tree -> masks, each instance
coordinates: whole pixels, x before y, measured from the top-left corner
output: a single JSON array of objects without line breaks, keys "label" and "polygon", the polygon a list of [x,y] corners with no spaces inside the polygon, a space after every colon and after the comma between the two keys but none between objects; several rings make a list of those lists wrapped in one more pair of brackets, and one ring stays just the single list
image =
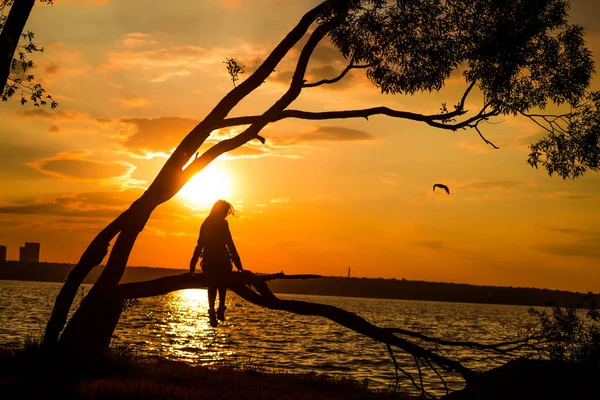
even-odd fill
[{"label": "tree", "polygon": [[[154,209],[174,196],[189,179],[220,155],[253,140],[266,141],[260,134],[265,125],[287,118],[319,120],[342,118],[369,118],[372,114],[419,121],[439,129],[449,130],[470,129],[492,146],[480,130],[481,123],[500,116],[513,115],[532,119],[547,131],[548,135],[530,149],[529,163],[565,178],[574,178],[599,167],[598,123],[600,95],[588,92],[593,66],[591,56],[583,41],[583,28],[567,23],[568,0],[474,0],[469,2],[430,0],[388,2],[384,0],[327,0],[308,11],[255,71],[248,78],[235,86],[180,143],[150,186],[133,204],[100,232],[88,246],[61,289],[46,328],[44,343],[66,351],[75,351],[93,356],[107,348],[126,299],[157,295],[179,289],[206,286],[208,277],[183,275],[134,284],[119,284],[133,246]],[[457,372],[468,381],[476,374],[456,360],[443,356],[433,346],[466,346],[503,356],[527,345],[529,340],[491,345],[445,341],[402,329],[381,329],[353,314],[334,307],[311,303],[279,300],[266,286],[266,278],[248,274],[232,274],[225,284],[243,298],[262,306],[301,314],[320,315],[384,343],[394,360],[392,346],[414,355],[417,368],[431,368],[441,378],[439,370]],[[465,90],[452,109],[430,114],[421,114],[381,107],[351,110],[307,111],[288,108],[304,89],[340,82],[352,69],[362,69],[370,81],[384,93],[412,95],[417,92],[439,90],[452,73],[463,73]],[[294,47],[301,46],[290,85],[286,92],[261,115],[227,118],[237,104],[261,85]],[[327,36],[349,62],[339,76],[315,82],[306,82],[305,77],[309,61],[317,45]],[[100,264],[109,253],[108,260],[99,278],[64,329],[69,309],[80,284],[92,268]],[[202,154],[196,152],[215,129],[243,125],[242,132],[213,146]],[[475,90],[480,90],[484,99],[480,111],[470,112],[465,107],[466,99]],[[564,114],[546,115],[542,112],[550,104],[570,108]],[[107,251],[114,238],[113,251]],[[424,391],[423,384],[412,381]]]},{"label": "tree", "polygon": [[[42,106],[50,103],[51,108],[57,107],[58,103],[47,93],[41,84],[35,82],[35,76],[28,71],[34,66],[33,61],[29,59],[29,55],[36,52],[42,52],[43,48],[36,45],[34,41],[34,34],[31,30],[23,33],[26,22],[35,3],[35,0],[0,0],[0,86],[1,90],[0,95],[1,101],[6,101],[15,94],[19,94],[21,105],[31,100],[35,106]],[[39,0],[43,3],[52,4],[54,0]],[[19,45],[21,39],[25,40],[25,44]],[[7,9],[9,15],[4,15]],[[17,52],[18,58],[14,57]]]}]

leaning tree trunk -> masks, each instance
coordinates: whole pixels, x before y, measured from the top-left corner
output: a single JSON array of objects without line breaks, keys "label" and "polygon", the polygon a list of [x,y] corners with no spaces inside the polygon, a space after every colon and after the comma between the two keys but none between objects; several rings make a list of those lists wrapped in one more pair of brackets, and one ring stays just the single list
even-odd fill
[{"label": "leaning tree trunk", "polygon": [[78,290],[83,281],[93,268],[99,265],[107,254],[109,245],[112,240],[120,231],[127,220],[130,208],[113,221],[96,236],[85,251],[76,265],[70,272],[57,297],[55,303],[52,313],[47,323],[43,343],[46,346],[52,346],[57,342],[60,334],[66,322],[69,311]]},{"label": "leaning tree trunk", "polygon": [[76,311],[60,339],[59,344],[62,350],[95,356],[107,348],[122,311],[122,300],[115,295],[115,288],[124,273],[129,256],[137,237],[144,227],[152,211],[156,208],[157,204],[141,201],[142,205],[132,212],[127,220],[128,224],[122,229],[110,255],[107,266],[80,306]]},{"label": "leaning tree trunk", "polygon": [[[284,56],[299,42],[326,7],[325,2],[306,13],[297,26],[292,29],[261,65],[249,78],[226,95],[198,126],[187,135],[168,160],[154,181],[138,201],[135,210],[130,209],[122,215],[123,220],[105,235],[104,239],[100,240],[97,247],[91,250],[91,254],[100,254],[112,237],[118,234],[117,239],[105,268],[81,308],[77,310],[60,340],[61,346],[97,353],[98,347],[106,344],[118,319],[117,312],[110,311],[105,314],[99,311],[103,301],[110,301],[110,292],[115,289],[121,278],[137,236],[143,229],[153,210],[159,205],[173,197],[189,179],[220,155],[237,148],[253,139],[262,139],[258,133],[271,121],[277,119],[281,112],[299,96],[310,56],[321,39],[325,36],[332,25],[326,24],[317,27],[302,50],[290,89],[243,133],[235,137],[218,143],[184,169],[192,156],[209,136],[213,129],[221,125],[228,113],[245,97],[264,82]],[[83,278],[99,258],[95,258],[92,262],[84,264],[70,282],[70,287],[59,295],[61,302],[55,303],[52,324],[48,324],[46,343],[53,344],[63,326],[75,293]],[[106,330],[100,328],[102,339],[98,339],[98,326],[102,319],[106,321]]]},{"label": "leaning tree trunk", "polygon": [[13,57],[25,25],[36,0],[16,0],[11,7],[5,24],[0,34],[0,92],[3,91],[10,75]]},{"label": "leaning tree trunk", "polygon": [[100,354],[108,348],[112,335],[121,315],[123,302],[120,298],[108,292],[96,292],[98,293],[88,295],[82,302],[62,334],[59,342],[58,347],[64,354],[69,355],[75,354],[88,358],[94,358]]}]

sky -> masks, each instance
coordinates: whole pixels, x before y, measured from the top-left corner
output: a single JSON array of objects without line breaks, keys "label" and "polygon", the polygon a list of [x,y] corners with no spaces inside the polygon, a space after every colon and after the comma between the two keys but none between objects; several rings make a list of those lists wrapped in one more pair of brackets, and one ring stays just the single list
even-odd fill
[{"label": "sky", "polygon": [[[128,265],[188,269],[200,226],[214,200],[222,197],[235,205],[236,213],[228,221],[245,268],[257,272],[313,273],[338,276],[374,277],[600,292],[600,173],[568,181],[527,166],[528,144],[541,137],[541,129],[525,119],[503,117],[483,126],[483,133],[501,149],[488,147],[474,131],[447,132],[415,122],[380,116],[367,120],[281,121],[270,125],[261,133],[267,140],[265,146],[256,141],[220,157],[171,200],[156,209],[133,249]],[[315,2],[306,0],[169,1],[57,0],[53,6],[36,4],[27,25],[45,51],[34,57],[36,76],[61,106],[55,110],[19,105],[16,100],[0,104],[0,244],[8,246],[8,259],[18,259],[18,248],[26,241],[41,242],[41,261],[75,263],[95,235],[144,192],[177,144],[233,86],[223,62],[233,56],[251,72]],[[336,85],[306,89],[291,108],[318,111],[384,106],[421,113],[437,113],[442,103],[456,104],[467,86],[460,76],[452,76],[441,91],[408,96],[383,95],[356,70]],[[286,90],[297,48],[263,85],[232,112],[232,116],[262,113]],[[598,62],[600,51],[600,5],[591,0],[573,0],[570,20],[586,27],[588,45]],[[327,40],[318,47],[309,67],[308,81],[334,76],[346,66],[344,60]],[[476,110],[482,99],[476,92],[467,100],[466,109]],[[215,131],[211,140],[233,136],[240,128]],[[432,190],[434,182],[449,185],[452,194]],[[594,77],[592,88],[600,89],[600,78]]]}]

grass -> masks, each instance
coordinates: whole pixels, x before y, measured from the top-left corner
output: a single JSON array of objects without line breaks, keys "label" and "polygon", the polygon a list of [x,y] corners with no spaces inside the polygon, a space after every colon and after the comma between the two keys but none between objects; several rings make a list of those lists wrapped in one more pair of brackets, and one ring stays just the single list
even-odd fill
[{"label": "grass", "polygon": [[116,400],[185,400],[196,399],[243,400],[247,399],[282,400],[360,399],[371,400],[404,400],[415,399],[404,393],[392,390],[370,390],[367,385],[347,377],[336,377],[313,373],[292,373],[259,368],[250,364],[224,365],[218,367],[192,366],[185,363],[158,358],[139,357],[127,346],[114,347],[102,357],[92,362],[84,362],[79,359],[66,360],[46,353],[35,340],[27,339],[22,343],[14,343],[0,348],[0,399],[52,399],[69,400],[73,399]]}]

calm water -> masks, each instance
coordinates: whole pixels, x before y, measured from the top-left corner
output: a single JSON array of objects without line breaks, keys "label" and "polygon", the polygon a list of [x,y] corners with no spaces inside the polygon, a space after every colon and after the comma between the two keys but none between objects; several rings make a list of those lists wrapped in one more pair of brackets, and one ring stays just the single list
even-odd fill
[{"label": "calm water", "polygon": [[[228,297],[227,320],[216,329],[208,325],[206,291],[201,289],[175,292],[159,297],[140,300],[134,307],[125,311],[115,333],[114,341],[133,344],[140,353],[193,363],[205,364],[246,362],[268,368],[301,371],[312,371],[347,375],[360,380],[368,379],[371,386],[381,387],[393,384],[395,380],[393,365],[384,345],[362,336],[322,318],[301,316],[261,308],[248,303],[230,293]],[[351,311],[380,326],[406,328],[442,338],[485,342],[514,339],[528,320],[527,307],[393,300],[294,295],[280,295],[286,299],[296,299],[329,304]],[[61,284],[36,282],[0,281],[0,344],[21,339],[26,335],[40,337]],[[476,357],[468,366],[483,369],[491,367],[468,351],[453,350],[448,355],[460,357]],[[414,370],[413,358],[398,351],[396,355],[400,365],[409,370]],[[451,386],[457,387],[459,380],[450,380]],[[435,381],[434,376],[426,376],[428,380]]]}]

